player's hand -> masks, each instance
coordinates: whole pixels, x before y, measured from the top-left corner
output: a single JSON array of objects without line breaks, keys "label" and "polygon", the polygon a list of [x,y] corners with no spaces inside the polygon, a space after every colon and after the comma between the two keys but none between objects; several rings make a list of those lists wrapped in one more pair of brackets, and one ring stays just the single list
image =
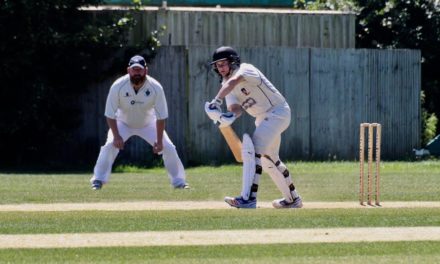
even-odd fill
[{"label": "player's hand", "polygon": [[212,109],[218,109],[221,113],[222,109],[221,111],[221,106],[223,102],[223,100],[218,98],[214,98],[209,104],[209,108]]},{"label": "player's hand", "polygon": [[119,136],[115,136],[113,140],[113,145],[117,148],[121,150],[124,148],[124,142],[122,137],[118,135]]},{"label": "player's hand", "polygon": [[222,113],[218,107],[214,104],[213,104],[210,102],[206,102],[205,105],[205,111],[209,118],[215,122],[213,123],[217,123],[219,120]]},{"label": "player's hand", "polygon": [[162,154],[163,149],[163,145],[164,144],[155,142],[153,147],[153,151],[154,153],[159,155]]},{"label": "player's hand", "polygon": [[237,117],[235,113],[231,112],[227,112],[222,114],[221,115],[218,121],[220,123],[219,126],[220,128],[229,126],[235,121]]}]

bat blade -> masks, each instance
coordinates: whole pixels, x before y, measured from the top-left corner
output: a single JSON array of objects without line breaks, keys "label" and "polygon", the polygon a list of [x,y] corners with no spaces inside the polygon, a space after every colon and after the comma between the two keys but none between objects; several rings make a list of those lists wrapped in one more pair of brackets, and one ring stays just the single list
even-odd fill
[{"label": "bat blade", "polygon": [[226,126],[228,127],[219,127],[220,130],[227,143],[233,154],[236,161],[239,162],[243,162],[242,159],[241,150],[242,148],[242,144],[239,138],[231,126]]}]

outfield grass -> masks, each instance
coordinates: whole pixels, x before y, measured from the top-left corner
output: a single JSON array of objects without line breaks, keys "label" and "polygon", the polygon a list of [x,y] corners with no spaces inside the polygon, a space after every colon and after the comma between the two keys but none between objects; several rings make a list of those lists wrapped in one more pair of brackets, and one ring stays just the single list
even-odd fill
[{"label": "outfield grass", "polygon": [[[279,210],[271,209],[245,210],[232,210],[220,210],[110,211],[34,212],[0,212],[0,234],[27,234],[154,231],[187,230],[216,230],[339,227],[377,227],[440,226],[440,208],[408,208]],[[415,241],[410,242],[338,243],[213,246],[86,248],[58,249],[0,249],[0,263],[343,263],[440,263],[440,241]],[[183,201],[221,201],[225,195],[238,195],[241,187],[240,167],[235,166],[193,168],[186,170],[192,190],[175,190],[170,187],[165,171],[161,168],[137,171],[130,173],[116,173],[112,175],[111,182],[98,192],[92,191],[89,185],[90,174],[0,174],[0,204],[17,203],[106,202],[162,200]],[[288,164],[300,193],[305,201],[358,201],[358,164],[354,162],[306,163]],[[440,162],[436,161],[418,162],[383,162],[381,166],[382,178],[382,201],[440,201]],[[267,175],[263,175],[258,200],[269,201],[281,196]]]},{"label": "outfield grass", "polygon": [[[89,181],[91,174],[0,174],[0,204],[21,203],[94,202],[129,201],[159,200],[168,201],[190,200],[203,201],[207,200],[217,201],[222,200],[224,196],[239,195],[241,187],[241,167],[232,166],[187,168],[188,180],[192,187],[189,191],[175,190],[170,186],[165,170],[161,168],[150,169],[132,173],[113,173],[109,183],[99,192],[91,192]],[[313,163],[301,162],[287,165],[293,175],[295,184],[299,192],[305,201],[356,201],[358,197],[359,171],[358,162],[343,162]],[[440,201],[440,161],[426,161],[424,162],[382,162],[381,167],[381,197],[383,201]],[[264,173],[260,183],[259,200],[264,201],[270,201],[281,196],[269,176]]]},{"label": "outfield grass", "polygon": [[113,248],[60,249],[52,249],[0,250],[0,260],[12,259],[14,263],[181,263],[185,264],[192,263],[239,263],[259,263],[263,264],[276,263],[393,263],[439,263],[440,259],[439,250],[440,242],[395,242],[387,243],[379,242],[377,243],[336,243],[328,244],[318,243],[314,244],[264,245],[202,246],[172,247],[150,247]]},{"label": "outfield grass", "polygon": [[176,211],[172,210],[166,211],[127,211],[123,213],[111,211],[93,211],[53,212],[1,212],[0,234],[7,234],[70,233],[145,231],[200,230],[212,230],[259,229],[306,228],[362,227],[405,227],[428,226],[440,226],[440,208],[427,208],[383,209],[367,210],[361,208],[357,209],[327,209],[285,210],[264,209],[254,210],[192,210]]}]

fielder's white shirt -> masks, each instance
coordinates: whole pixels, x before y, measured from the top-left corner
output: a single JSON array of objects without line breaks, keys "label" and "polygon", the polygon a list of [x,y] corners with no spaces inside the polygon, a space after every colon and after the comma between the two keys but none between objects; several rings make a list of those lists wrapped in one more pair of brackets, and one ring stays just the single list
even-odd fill
[{"label": "fielder's white shirt", "polygon": [[163,88],[159,82],[153,78],[147,75],[145,83],[136,93],[130,82],[130,79],[128,73],[115,81],[111,87],[107,98],[105,110],[105,116],[112,119],[116,119],[124,123],[131,128],[140,128],[144,127],[149,123],[155,120],[156,118],[160,120],[168,118],[168,111],[167,104]]},{"label": "fielder's white shirt", "polygon": [[246,63],[242,63],[239,68],[233,73],[231,77],[240,75],[246,80],[241,82],[225,97],[227,106],[238,104],[249,114],[254,117],[265,113],[273,107],[284,104],[287,101],[268,79],[253,65]]}]

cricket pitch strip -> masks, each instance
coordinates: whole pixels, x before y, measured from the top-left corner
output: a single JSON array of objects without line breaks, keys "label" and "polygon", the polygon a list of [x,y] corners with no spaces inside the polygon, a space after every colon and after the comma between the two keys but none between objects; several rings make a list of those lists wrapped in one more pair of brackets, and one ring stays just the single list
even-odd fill
[{"label": "cricket pitch strip", "polygon": [[[123,232],[89,233],[40,234],[16,234],[0,235],[0,249],[49,248],[76,248],[99,247],[128,247],[151,246],[167,246],[255,244],[302,243],[334,243],[392,241],[440,241],[440,227],[432,226],[425,227],[392,227],[324,228],[274,229],[244,230],[212,230]],[[0,212],[73,211],[128,211],[151,210],[185,210],[224,209],[237,210],[221,202],[167,201],[138,201],[136,202],[99,203],[65,203],[43,204],[11,204],[0,205]],[[376,209],[380,211],[380,207],[362,206],[355,202],[309,202],[304,204],[304,209],[281,209],[285,210],[296,210],[344,208]],[[440,202],[408,202],[383,202],[381,208],[440,208]],[[272,208],[270,201],[257,203],[257,208],[266,209]]]},{"label": "cricket pitch strip", "polygon": [[[222,201],[140,201],[134,202],[111,202],[89,203],[63,203],[41,204],[6,204],[0,205],[0,212],[15,211],[24,211],[28,212],[43,211],[130,211],[155,210],[195,210],[218,209],[236,209],[231,207]],[[413,202],[403,201],[384,202],[379,206],[362,206],[357,202],[304,202],[304,207],[298,210],[311,209],[335,209],[339,208],[343,209],[366,208],[440,208],[440,202],[422,201]],[[257,209],[266,209],[273,208],[270,201],[257,202]]]}]

